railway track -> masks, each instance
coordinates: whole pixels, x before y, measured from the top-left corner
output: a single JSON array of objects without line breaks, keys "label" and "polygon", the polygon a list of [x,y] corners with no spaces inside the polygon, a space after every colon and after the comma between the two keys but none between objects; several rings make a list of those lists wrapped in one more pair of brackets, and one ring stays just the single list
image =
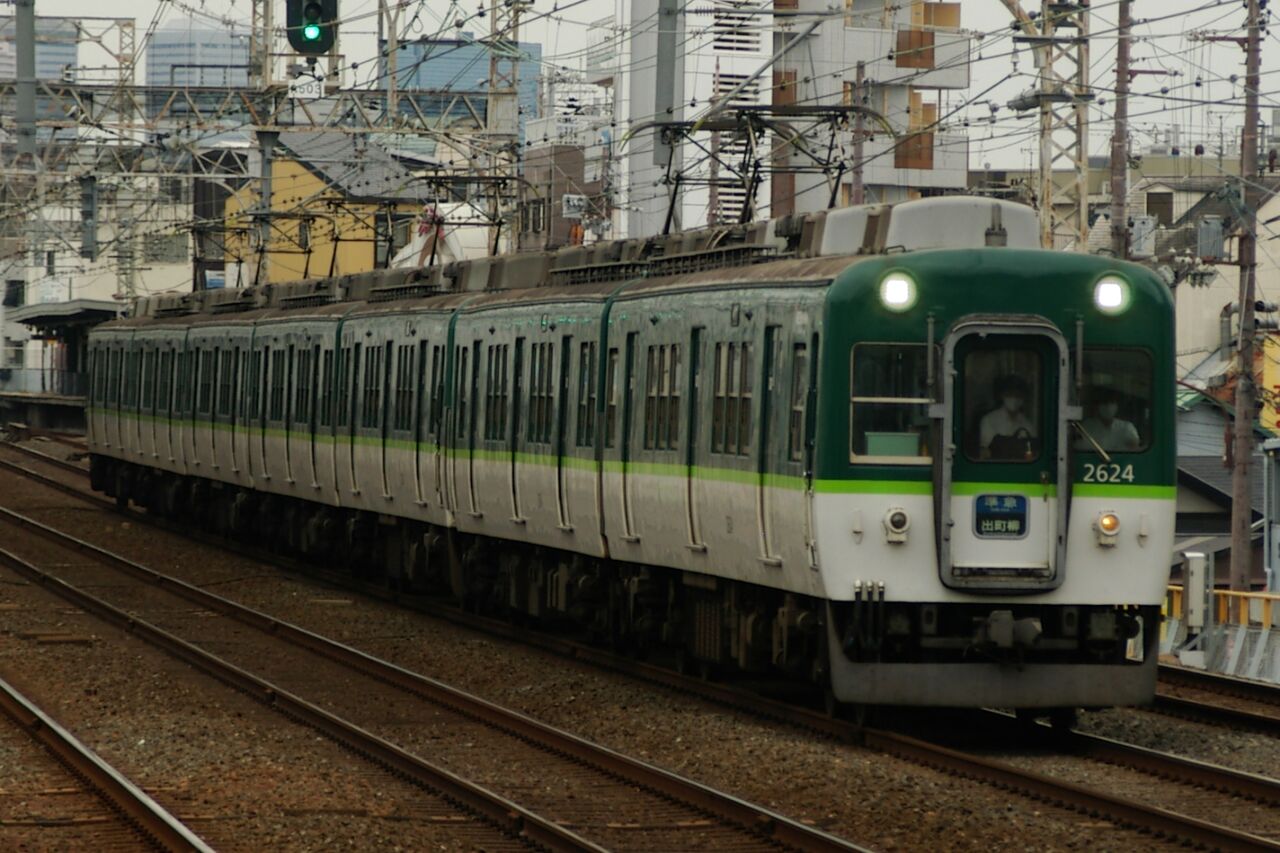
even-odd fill
[{"label": "railway track", "polygon": [[[1279,849],[1280,828],[1261,817],[1257,823],[1262,835],[1215,823],[1214,816],[1235,813],[1234,801],[1238,798],[1257,804],[1264,815],[1280,806],[1280,782],[1076,732],[1052,741],[1052,747],[1075,759],[1118,768],[1128,776],[1126,796],[1114,794],[1114,781],[1103,789],[1052,776],[1007,759],[995,758],[890,731],[862,727],[787,703],[772,700],[726,685],[690,679],[668,670],[621,658],[604,651],[561,638],[521,631],[501,622],[474,616],[429,600],[413,600],[414,607],[450,621],[563,654],[703,698],[843,740],[858,740],[868,747],[918,763],[1091,814],[1104,815],[1118,823],[1184,842],[1220,849]],[[314,576],[317,569],[272,555],[266,559]],[[1176,792],[1159,803],[1144,795],[1163,784]],[[263,551],[231,543],[231,551],[264,560]],[[357,584],[362,591],[390,598],[386,589]],[[219,547],[228,548],[226,541],[213,538]]]},{"label": "railway track", "polygon": [[[556,786],[530,786],[519,792],[523,800],[537,800],[537,812],[416,754],[298,694],[286,684],[251,673],[238,664],[207,652],[197,643],[224,646],[229,642],[225,634],[196,630],[199,640],[184,639],[136,615],[147,606],[140,591],[117,589],[116,595],[130,602],[129,612],[42,570],[11,552],[0,550],[1,561],[93,613],[111,621],[244,692],[255,695],[383,765],[409,776],[550,849],[655,849],[686,845],[704,849],[857,850],[856,846],[752,804],[581,739],[428,678],[410,672],[155,571],[5,509],[0,509],[0,523],[17,527],[126,574],[153,590],[158,589],[255,631],[254,657],[261,662],[278,655],[269,646],[287,643],[295,652],[271,669],[306,674],[303,681],[340,685],[385,716],[397,699],[378,695],[375,684],[417,699],[408,718],[381,727],[416,726],[433,729],[437,753],[449,752],[448,741],[459,740],[503,753],[474,756],[475,763],[533,766]],[[186,611],[183,621],[197,621]]]},{"label": "railway track", "polygon": [[[0,678],[0,715],[13,724],[0,731],[0,748],[7,756],[3,785],[6,800],[14,804],[0,815],[0,832],[40,832],[40,847],[48,849],[136,850],[140,845],[164,851],[211,851],[210,846],[133,783],[107,763],[8,682]],[[44,764],[59,765],[52,773]]]},{"label": "railway track", "polygon": [[1266,683],[1169,665],[1161,665],[1159,672],[1160,683],[1153,709],[1171,715],[1234,728],[1245,728],[1280,737],[1280,687]]}]

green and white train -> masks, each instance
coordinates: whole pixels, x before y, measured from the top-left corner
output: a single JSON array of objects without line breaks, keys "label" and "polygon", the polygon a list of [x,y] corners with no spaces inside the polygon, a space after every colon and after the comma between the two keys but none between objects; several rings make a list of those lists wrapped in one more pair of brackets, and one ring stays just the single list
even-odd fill
[{"label": "green and white train", "polygon": [[1166,287],[1149,269],[1104,257],[1041,251],[1033,212],[1005,202],[957,197],[840,210],[688,234],[245,290],[156,297],[93,332],[89,438],[95,487],[161,515],[186,517],[231,536],[251,537],[410,588],[446,588],[469,606],[534,622],[578,623],[589,634],[643,650],[668,649],[684,662],[809,680],[844,703],[1055,708],[1141,703],[1153,697],[1158,629],[1174,533],[1173,306]]}]

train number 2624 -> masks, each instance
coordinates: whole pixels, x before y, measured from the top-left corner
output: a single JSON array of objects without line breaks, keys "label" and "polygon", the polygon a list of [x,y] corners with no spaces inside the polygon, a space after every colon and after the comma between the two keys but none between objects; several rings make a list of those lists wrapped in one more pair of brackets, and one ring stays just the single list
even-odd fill
[{"label": "train number 2624", "polygon": [[1113,482],[1133,482],[1135,478],[1132,464],[1122,466],[1114,463],[1106,464],[1085,463],[1083,481],[1100,483]]}]

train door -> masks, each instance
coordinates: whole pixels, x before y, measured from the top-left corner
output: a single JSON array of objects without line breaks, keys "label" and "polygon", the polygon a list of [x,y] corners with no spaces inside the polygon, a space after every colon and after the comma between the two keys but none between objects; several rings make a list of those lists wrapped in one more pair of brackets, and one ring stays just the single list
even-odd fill
[{"label": "train door", "polygon": [[359,398],[361,385],[360,378],[362,343],[356,343],[350,348],[351,355],[348,375],[349,383],[346,388],[348,404],[348,433],[346,439],[346,458],[348,469],[350,489],[354,495],[360,492],[357,470],[356,452],[357,430],[357,420],[360,416]]},{"label": "train door", "polygon": [[524,422],[521,416],[524,410],[525,398],[525,383],[523,374],[525,337],[517,337],[515,343],[513,369],[513,389],[512,393],[510,447],[508,468],[512,514],[511,518],[519,523],[525,521],[521,511],[518,470],[518,459]]},{"label": "train door", "polygon": [[688,544],[689,549],[701,552],[707,550],[701,536],[698,503],[697,462],[700,443],[702,384],[702,369],[703,355],[702,351],[703,327],[695,327],[691,332],[689,349],[688,406],[686,420],[688,432],[685,456],[685,495]]},{"label": "train door", "polygon": [[295,402],[294,397],[296,384],[295,371],[296,346],[291,340],[286,349],[286,357],[283,369],[283,419],[285,470],[285,478],[287,482],[293,483],[295,479],[293,474],[292,457],[292,433],[291,426],[294,422],[295,410]]},{"label": "train door", "polygon": [[1061,583],[1065,557],[1066,511],[1070,482],[1067,469],[1067,419],[1072,413],[1067,403],[1070,363],[1066,341],[1048,322],[1011,324],[986,321],[960,323],[945,342],[943,375],[947,422],[942,433],[951,437],[950,457],[940,468],[940,530],[950,533],[939,538],[941,580],[950,587],[1008,591],[1052,589]]},{"label": "train door", "polygon": [[572,362],[572,336],[562,336],[562,342],[557,397],[551,404],[556,407],[555,439],[556,467],[557,465],[556,490],[559,528],[563,530],[571,530],[572,522],[568,502],[568,491],[566,482],[567,426],[567,415],[570,408],[569,386]]},{"label": "train door", "polygon": [[469,376],[465,368],[461,373],[462,379],[468,386],[466,404],[469,410],[467,414],[466,433],[467,471],[470,513],[474,517],[481,516],[476,494],[475,477],[476,423],[479,409],[477,397],[481,342],[475,340],[471,349],[471,360]]},{"label": "train door", "polygon": [[775,409],[776,371],[779,366],[778,341],[780,328],[774,324],[765,327],[761,363],[761,377],[758,420],[759,439],[757,449],[756,472],[756,496],[760,554],[761,561],[769,565],[781,565],[781,560],[775,553],[775,498],[768,484],[768,473],[775,456],[775,436],[779,431],[774,421]]},{"label": "train door", "polygon": [[261,355],[261,367],[256,390],[258,401],[259,428],[257,445],[259,463],[258,468],[263,480],[270,480],[270,471],[267,464],[267,425],[270,402],[271,378],[273,350],[269,345],[264,345]]},{"label": "train door", "polygon": [[224,407],[229,423],[229,453],[231,469],[233,474],[238,474],[240,470],[238,450],[239,420],[236,396],[239,392],[241,368],[243,353],[239,345],[233,347],[229,356],[229,373],[225,393]]},{"label": "train door", "polygon": [[632,509],[630,463],[632,452],[634,390],[635,380],[635,354],[637,333],[631,332],[626,336],[624,359],[622,431],[620,451],[621,469],[621,496],[624,531],[622,537],[625,541],[634,542],[639,541],[639,537],[636,533]]}]

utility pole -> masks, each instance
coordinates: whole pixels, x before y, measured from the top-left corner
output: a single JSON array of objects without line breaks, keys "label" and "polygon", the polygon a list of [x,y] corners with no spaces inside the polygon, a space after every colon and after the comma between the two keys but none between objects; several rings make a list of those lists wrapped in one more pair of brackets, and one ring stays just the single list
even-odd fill
[{"label": "utility pole", "polygon": [[17,0],[16,5],[16,122],[17,150],[19,165],[31,168],[34,172],[36,168],[35,75],[35,15],[34,0]]},{"label": "utility pole", "polygon": [[1251,460],[1253,448],[1254,401],[1253,376],[1254,372],[1253,341],[1255,329],[1254,306],[1256,286],[1256,211],[1258,196],[1256,189],[1259,109],[1258,98],[1260,59],[1260,19],[1259,0],[1247,0],[1247,18],[1245,99],[1246,105],[1241,141],[1241,162],[1240,173],[1242,209],[1238,254],[1240,273],[1239,301],[1240,316],[1233,452],[1231,589],[1249,590],[1252,576],[1251,507]]},{"label": "utility pole", "polygon": [[1128,99],[1130,79],[1130,56],[1131,0],[1120,0],[1118,10],[1115,106],[1110,168],[1112,249],[1115,257],[1127,260],[1129,252],[1129,235],[1126,204],[1127,199],[1128,121]]},{"label": "utility pole", "polygon": [[[488,154],[490,235],[489,240],[491,254],[499,254],[504,239],[502,233],[503,222],[511,207],[510,198],[517,183],[519,146],[519,67],[520,63],[519,22],[528,0],[490,0],[489,89],[486,107],[486,123]],[[504,242],[514,245],[510,228]]]},{"label": "utility pole", "polygon": [[[255,285],[269,283],[271,223],[273,210],[273,192],[272,183],[273,153],[280,134],[276,131],[257,130],[261,164],[259,208],[257,218],[257,228],[259,240],[259,260],[254,281]],[[333,249],[336,256],[337,248],[336,244]]]},{"label": "utility pole", "polygon": [[[379,49],[385,49],[387,77],[386,81],[387,101],[387,115],[390,122],[394,123],[398,116],[398,82],[397,78],[399,45],[399,25],[402,6],[398,0],[380,0],[379,21]],[[382,35],[385,22],[386,33],[385,44]]]},{"label": "utility pole", "polygon": [[865,63],[859,60],[856,67],[855,90],[854,94],[855,122],[853,145],[853,160],[851,198],[851,205],[860,205],[864,203],[864,193],[863,170],[865,121],[863,112],[865,96]]}]

